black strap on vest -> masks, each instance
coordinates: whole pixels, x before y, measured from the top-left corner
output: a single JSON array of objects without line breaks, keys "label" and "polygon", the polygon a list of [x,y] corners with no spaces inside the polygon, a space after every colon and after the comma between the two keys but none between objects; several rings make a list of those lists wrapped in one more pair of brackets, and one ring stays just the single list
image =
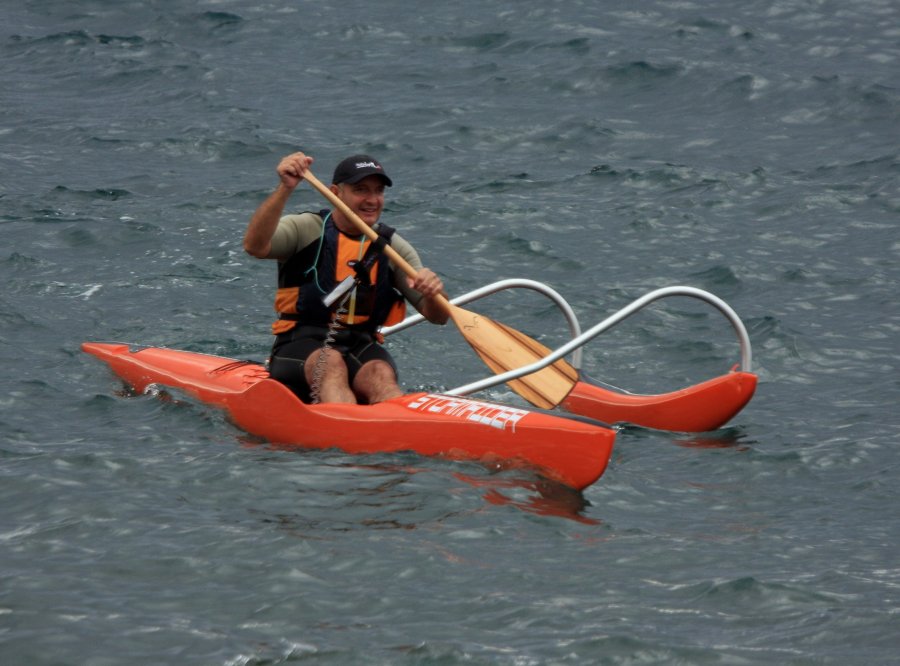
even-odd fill
[{"label": "black strap on vest", "polygon": [[380,225],[377,231],[377,237],[373,239],[363,256],[360,260],[347,262],[356,275],[349,276],[336,285],[331,291],[322,297],[322,304],[331,310],[336,303],[345,301],[349,294],[357,285],[367,287],[371,287],[370,270],[377,257],[383,250],[396,230],[386,225]]},{"label": "black strap on vest", "polygon": [[371,268],[378,256],[383,253],[385,247],[389,244],[392,237],[396,229],[384,224],[380,224],[377,230],[378,237],[373,239],[363,256],[359,261],[351,261],[349,264],[356,274],[356,280],[360,283],[367,286],[371,285],[370,272]]}]

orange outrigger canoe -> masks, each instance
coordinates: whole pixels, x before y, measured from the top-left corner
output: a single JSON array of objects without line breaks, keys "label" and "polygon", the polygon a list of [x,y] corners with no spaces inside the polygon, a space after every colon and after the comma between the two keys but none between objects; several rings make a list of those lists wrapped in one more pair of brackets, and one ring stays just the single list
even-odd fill
[{"label": "orange outrigger canoe", "polygon": [[305,405],[287,387],[272,379],[262,365],[207,354],[150,347],[132,347],[126,344],[83,342],[82,350],[101,359],[134,390],[142,393],[152,386],[175,388],[199,400],[226,410],[237,426],[272,443],[307,448],[334,448],[357,454],[404,451],[456,460],[478,461],[494,468],[524,467],[579,491],[596,482],[606,469],[613,449],[615,430],[597,422],[447,395],[414,393],[374,405],[330,404]]},{"label": "orange outrigger canoe", "polygon": [[[750,372],[751,354],[748,332],[732,308],[710,293],[691,287],[667,287],[650,292],[582,334],[569,304],[550,288],[530,280],[504,280],[453,300],[462,303],[506,288],[521,287],[538,290],[555,300],[567,317],[576,337],[537,363],[450,390],[443,394],[414,393],[370,406],[335,404],[305,405],[289,389],[271,378],[263,365],[211,355],[153,347],[134,347],[119,343],[84,343],[81,349],[107,362],[114,372],[140,393],[155,385],[174,388],[227,411],[238,426],[275,444],[317,448],[335,448],[354,453],[407,451],[459,460],[475,460],[495,467],[526,466],[545,477],[582,491],[604,473],[612,452],[616,432],[606,424],[627,423],[654,429],[684,432],[712,431],[724,425],[751,400],[757,385],[757,376]],[[677,391],[646,396],[604,387],[582,376],[560,403],[561,411],[550,413],[473,400],[462,396],[537,370],[573,351],[575,368],[580,367],[580,346],[655,300],[670,296],[687,296],[703,300],[719,309],[731,322],[741,343],[742,363],[726,374]],[[420,322],[420,314],[382,332],[389,334]]]}]

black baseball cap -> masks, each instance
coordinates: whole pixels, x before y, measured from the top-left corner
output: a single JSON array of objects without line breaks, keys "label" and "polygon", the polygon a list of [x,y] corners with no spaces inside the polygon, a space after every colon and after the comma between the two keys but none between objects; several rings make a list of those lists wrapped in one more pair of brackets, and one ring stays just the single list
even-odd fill
[{"label": "black baseball cap", "polygon": [[377,175],[383,178],[387,186],[392,186],[392,181],[386,174],[382,165],[374,158],[368,155],[360,154],[348,157],[341,161],[335,169],[332,181],[333,184],[347,183],[354,184],[371,175]]}]

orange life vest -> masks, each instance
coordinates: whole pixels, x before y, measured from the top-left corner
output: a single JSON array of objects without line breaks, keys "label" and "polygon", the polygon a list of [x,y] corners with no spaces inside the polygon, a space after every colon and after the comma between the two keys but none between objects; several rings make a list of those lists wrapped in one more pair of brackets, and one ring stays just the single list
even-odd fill
[{"label": "orange life vest", "polygon": [[[287,260],[278,262],[278,287],[275,300],[275,308],[280,318],[272,324],[272,332],[277,335],[290,330],[299,324],[328,327],[336,318],[340,328],[366,331],[374,334],[381,325],[399,323],[405,316],[405,301],[402,295],[394,286],[394,271],[389,262],[376,248],[371,248],[372,242],[364,236],[354,238],[341,232],[334,223],[328,210],[318,213],[323,219],[323,229],[319,239],[303,248]],[[348,276],[358,276],[357,284],[337,316],[340,302],[330,308],[323,305],[322,298],[333,290],[335,286]],[[379,223],[377,231],[388,245],[395,229]],[[367,268],[359,270],[360,262],[368,264]]]}]

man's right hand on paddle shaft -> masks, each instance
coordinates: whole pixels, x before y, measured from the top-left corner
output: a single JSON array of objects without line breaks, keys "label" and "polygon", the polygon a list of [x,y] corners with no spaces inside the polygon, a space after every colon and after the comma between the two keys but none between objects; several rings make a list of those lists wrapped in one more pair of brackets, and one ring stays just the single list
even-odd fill
[{"label": "man's right hand on paddle shaft", "polygon": [[297,152],[283,158],[277,168],[277,172],[282,183],[287,187],[291,189],[295,188],[303,179],[304,172],[310,167],[314,160],[313,158],[301,152]]}]

